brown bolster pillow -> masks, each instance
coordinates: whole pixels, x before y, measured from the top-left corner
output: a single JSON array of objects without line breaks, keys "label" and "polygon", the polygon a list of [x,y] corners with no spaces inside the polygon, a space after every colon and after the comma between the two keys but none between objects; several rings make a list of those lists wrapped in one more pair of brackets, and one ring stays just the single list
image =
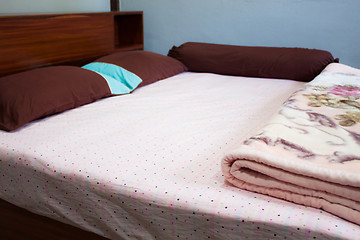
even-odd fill
[{"label": "brown bolster pillow", "polygon": [[187,70],[184,64],[177,60],[173,58],[156,53],[152,52],[139,50],[140,51],[133,51],[119,52],[115,53],[99,58],[94,62],[101,62],[113,64],[121,67],[139,76],[142,80],[138,87],[147,85],[155,82],[175,75],[183,72]]},{"label": "brown bolster pillow", "polygon": [[270,78],[289,79],[301,81],[310,81],[315,77],[330,63],[335,61],[331,53],[327,51],[313,49],[299,48],[269,47],[255,47],[226,45],[205,43],[187,42],[178,47],[174,46],[169,52],[168,55],[182,62],[187,67],[189,71],[200,72],[206,72],[227,75],[266,78]]}]

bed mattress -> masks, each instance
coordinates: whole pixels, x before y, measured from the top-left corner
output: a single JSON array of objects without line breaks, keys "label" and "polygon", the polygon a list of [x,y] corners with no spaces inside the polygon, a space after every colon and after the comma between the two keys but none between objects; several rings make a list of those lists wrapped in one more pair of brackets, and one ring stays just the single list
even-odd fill
[{"label": "bed mattress", "polygon": [[237,77],[203,73],[190,73],[186,72],[135,90],[132,94],[108,98],[68,111],[35,121],[12,133],[0,131],[0,198],[31,211],[87,230],[112,239],[357,239],[360,235],[360,227],[323,211],[239,189],[225,182],[221,170],[221,160],[226,153],[238,146],[265,123],[289,96],[305,83],[288,80]]}]

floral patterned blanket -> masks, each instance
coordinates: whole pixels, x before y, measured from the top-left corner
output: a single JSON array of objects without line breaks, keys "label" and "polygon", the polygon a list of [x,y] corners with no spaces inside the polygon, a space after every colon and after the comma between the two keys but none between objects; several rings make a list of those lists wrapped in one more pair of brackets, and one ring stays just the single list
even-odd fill
[{"label": "floral patterned blanket", "polygon": [[227,154],[222,161],[222,169],[227,181],[240,188],[280,198],[296,203],[321,209],[360,225],[360,70],[336,63],[332,63],[325,68],[323,72],[292,95],[257,134],[245,140],[242,146]]}]

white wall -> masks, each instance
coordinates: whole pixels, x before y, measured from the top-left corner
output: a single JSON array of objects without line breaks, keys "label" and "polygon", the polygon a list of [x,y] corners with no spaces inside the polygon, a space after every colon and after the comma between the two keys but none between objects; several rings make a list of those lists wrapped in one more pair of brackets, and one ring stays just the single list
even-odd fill
[{"label": "white wall", "polygon": [[110,0],[0,0],[0,15],[12,14],[31,13],[54,13],[77,12],[106,12],[110,10]]}]

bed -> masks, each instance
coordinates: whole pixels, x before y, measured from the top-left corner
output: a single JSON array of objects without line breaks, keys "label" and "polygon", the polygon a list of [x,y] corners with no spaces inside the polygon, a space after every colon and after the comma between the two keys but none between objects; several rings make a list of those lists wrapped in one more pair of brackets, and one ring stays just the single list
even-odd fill
[{"label": "bed", "polygon": [[[137,87],[122,95],[109,93],[108,89],[99,94],[70,107],[52,110],[31,120],[21,119],[15,124],[2,125],[0,132],[0,197],[2,201],[1,215],[6,216],[1,223],[1,234],[5,239],[48,238],[57,239],[66,234],[66,239],[238,239],[360,239],[360,225],[323,210],[294,203],[267,195],[241,189],[228,181],[222,169],[222,161],[232,151],[243,145],[245,140],[255,135],[293,93],[303,88],[305,83],[295,77],[286,79],[266,76],[236,76],[227,62],[220,68],[230,72],[207,71],[208,65],[190,55],[189,59],[181,59],[181,52],[176,48],[169,52],[170,57],[142,51],[114,53],[97,52],[92,56],[102,63],[126,62],[128,70],[139,63],[139,56],[145,55],[145,61],[131,83]],[[45,63],[46,73],[41,68],[9,75],[7,71],[3,79],[14,81],[20,77],[32,80],[32,76],[54,75],[62,77],[58,81],[65,83],[65,77],[73,80],[67,71],[78,74],[83,80],[97,78],[85,68],[56,66],[52,63]],[[357,76],[359,70],[334,62],[325,68],[325,72],[334,72]],[[207,56],[209,46],[212,50],[218,46],[222,52],[224,46],[201,44],[200,48],[207,60],[215,56]],[[88,91],[100,91],[101,87],[95,84]],[[105,66],[95,66],[96,71],[108,70]],[[144,72],[150,62],[159,63],[156,67],[152,65]],[[199,49],[197,44],[186,45]],[[136,82],[139,75],[143,82]],[[37,111],[45,109],[43,104]],[[38,224],[42,224],[39,231]]]}]

